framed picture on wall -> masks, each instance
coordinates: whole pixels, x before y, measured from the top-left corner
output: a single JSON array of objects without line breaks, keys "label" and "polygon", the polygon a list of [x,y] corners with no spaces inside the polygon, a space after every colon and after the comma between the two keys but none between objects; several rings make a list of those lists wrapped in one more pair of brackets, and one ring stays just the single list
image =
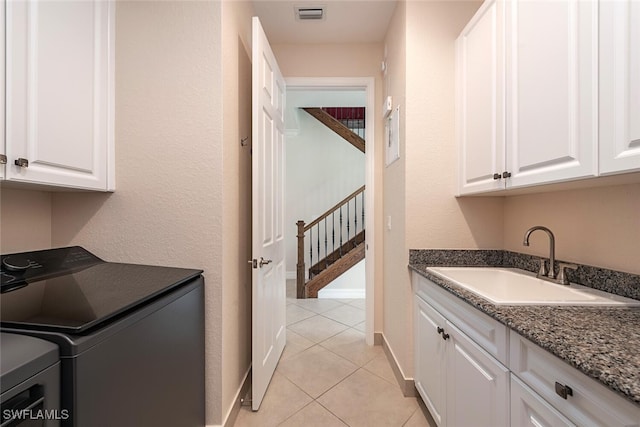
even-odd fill
[{"label": "framed picture on wall", "polygon": [[400,113],[399,111],[400,107],[398,105],[386,119],[385,128],[386,162],[384,163],[388,166],[400,158],[399,149],[400,141],[399,128]]}]

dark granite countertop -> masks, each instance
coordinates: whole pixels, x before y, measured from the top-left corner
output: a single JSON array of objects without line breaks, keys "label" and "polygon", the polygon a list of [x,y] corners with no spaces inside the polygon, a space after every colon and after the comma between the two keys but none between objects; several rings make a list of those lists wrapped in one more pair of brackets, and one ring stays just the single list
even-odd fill
[{"label": "dark granite countertop", "polygon": [[[474,307],[489,315],[584,373],[640,406],[640,308],[589,307],[563,306],[498,306],[457,285],[432,274],[427,271],[428,266],[446,264],[442,262],[423,263],[421,257],[413,257],[408,267],[457,296]],[[461,265],[457,262],[445,262],[449,265]],[[503,263],[491,262],[495,266]]]}]

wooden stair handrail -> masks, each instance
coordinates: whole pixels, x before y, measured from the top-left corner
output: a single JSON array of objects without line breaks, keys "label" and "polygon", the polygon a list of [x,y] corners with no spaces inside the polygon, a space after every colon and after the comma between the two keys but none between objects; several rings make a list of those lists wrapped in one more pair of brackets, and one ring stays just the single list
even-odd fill
[{"label": "wooden stair handrail", "polygon": [[350,143],[359,150],[364,153],[365,151],[365,140],[346,126],[341,122],[322,109],[315,107],[302,107],[304,110],[322,123],[334,132]]},{"label": "wooden stair handrail", "polygon": [[303,232],[307,231],[311,228],[319,223],[330,215],[335,211],[365,190],[365,185],[364,185],[358,189],[345,198],[334,206],[328,210],[318,218],[309,224],[304,227]]},{"label": "wooden stair handrail", "polygon": [[[297,256],[296,289],[297,298],[307,298],[307,288],[305,282],[305,272],[306,268],[305,263],[304,247],[305,233],[313,227],[317,225],[326,218],[359,195],[364,193],[365,185],[363,185],[323,214],[318,218],[306,226],[303,220],[296,221],[297,231]],[[317,290],[322,287],[314,288],[317,296]],[[365,228],[363,228],[360,234],[363,234]],[[358,234],[356,234],[353,239],[357,239]]]}]

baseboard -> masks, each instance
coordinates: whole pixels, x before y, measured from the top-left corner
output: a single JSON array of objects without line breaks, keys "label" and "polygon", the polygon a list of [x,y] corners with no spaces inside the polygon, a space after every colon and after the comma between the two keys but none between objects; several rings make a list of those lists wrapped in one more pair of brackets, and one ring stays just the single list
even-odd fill
[{"label": "baseboard", "polygon": [[384,339],[383,334],[379,332],[374,332],[374,345],[383,345]]},{"label": "baseboard", "polygon": [[386,339],[383,334],[379,334],[382,336],[382,343],[383,349],[385,353],[390,364],[394,374],[403,394],[406,397],[416,397],[417,393],[414,380],[411,378],[406,378],[395,356]]},{"label": "baseboard", "polygon": [[241,401],[247,394],[250,388],[251,384],[251,367],[249,367],[239,388],[236,394],[233,405],[229,409],[226,416],[222,426],[225,427],[233,427],[240,411],[241,405]]},{"label": "baseboard", "polygon": [[318,292],[318,298],[348,299],[364,299],[366,295],[365,289],[330,289],[324,288]]}]

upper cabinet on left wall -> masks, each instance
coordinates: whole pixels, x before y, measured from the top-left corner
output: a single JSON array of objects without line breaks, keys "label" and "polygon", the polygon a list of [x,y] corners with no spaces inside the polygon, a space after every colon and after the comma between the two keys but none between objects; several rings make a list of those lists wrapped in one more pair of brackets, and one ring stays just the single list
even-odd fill
[{"label": "upper cabinet on left wall", "polygon": [[115,187],[114,166],[114,46],[115,2],[109,1],[2,1],[2,22],[5,27],[6,38],[2,44],[6,73],[5,109],[2,113],[5,129],[5,138],[0,148],[6,156],[6,164],[0,167],[0,175],[6,182],[35,184],[52,188],[57,187],[104,191],[113,191]]}]

